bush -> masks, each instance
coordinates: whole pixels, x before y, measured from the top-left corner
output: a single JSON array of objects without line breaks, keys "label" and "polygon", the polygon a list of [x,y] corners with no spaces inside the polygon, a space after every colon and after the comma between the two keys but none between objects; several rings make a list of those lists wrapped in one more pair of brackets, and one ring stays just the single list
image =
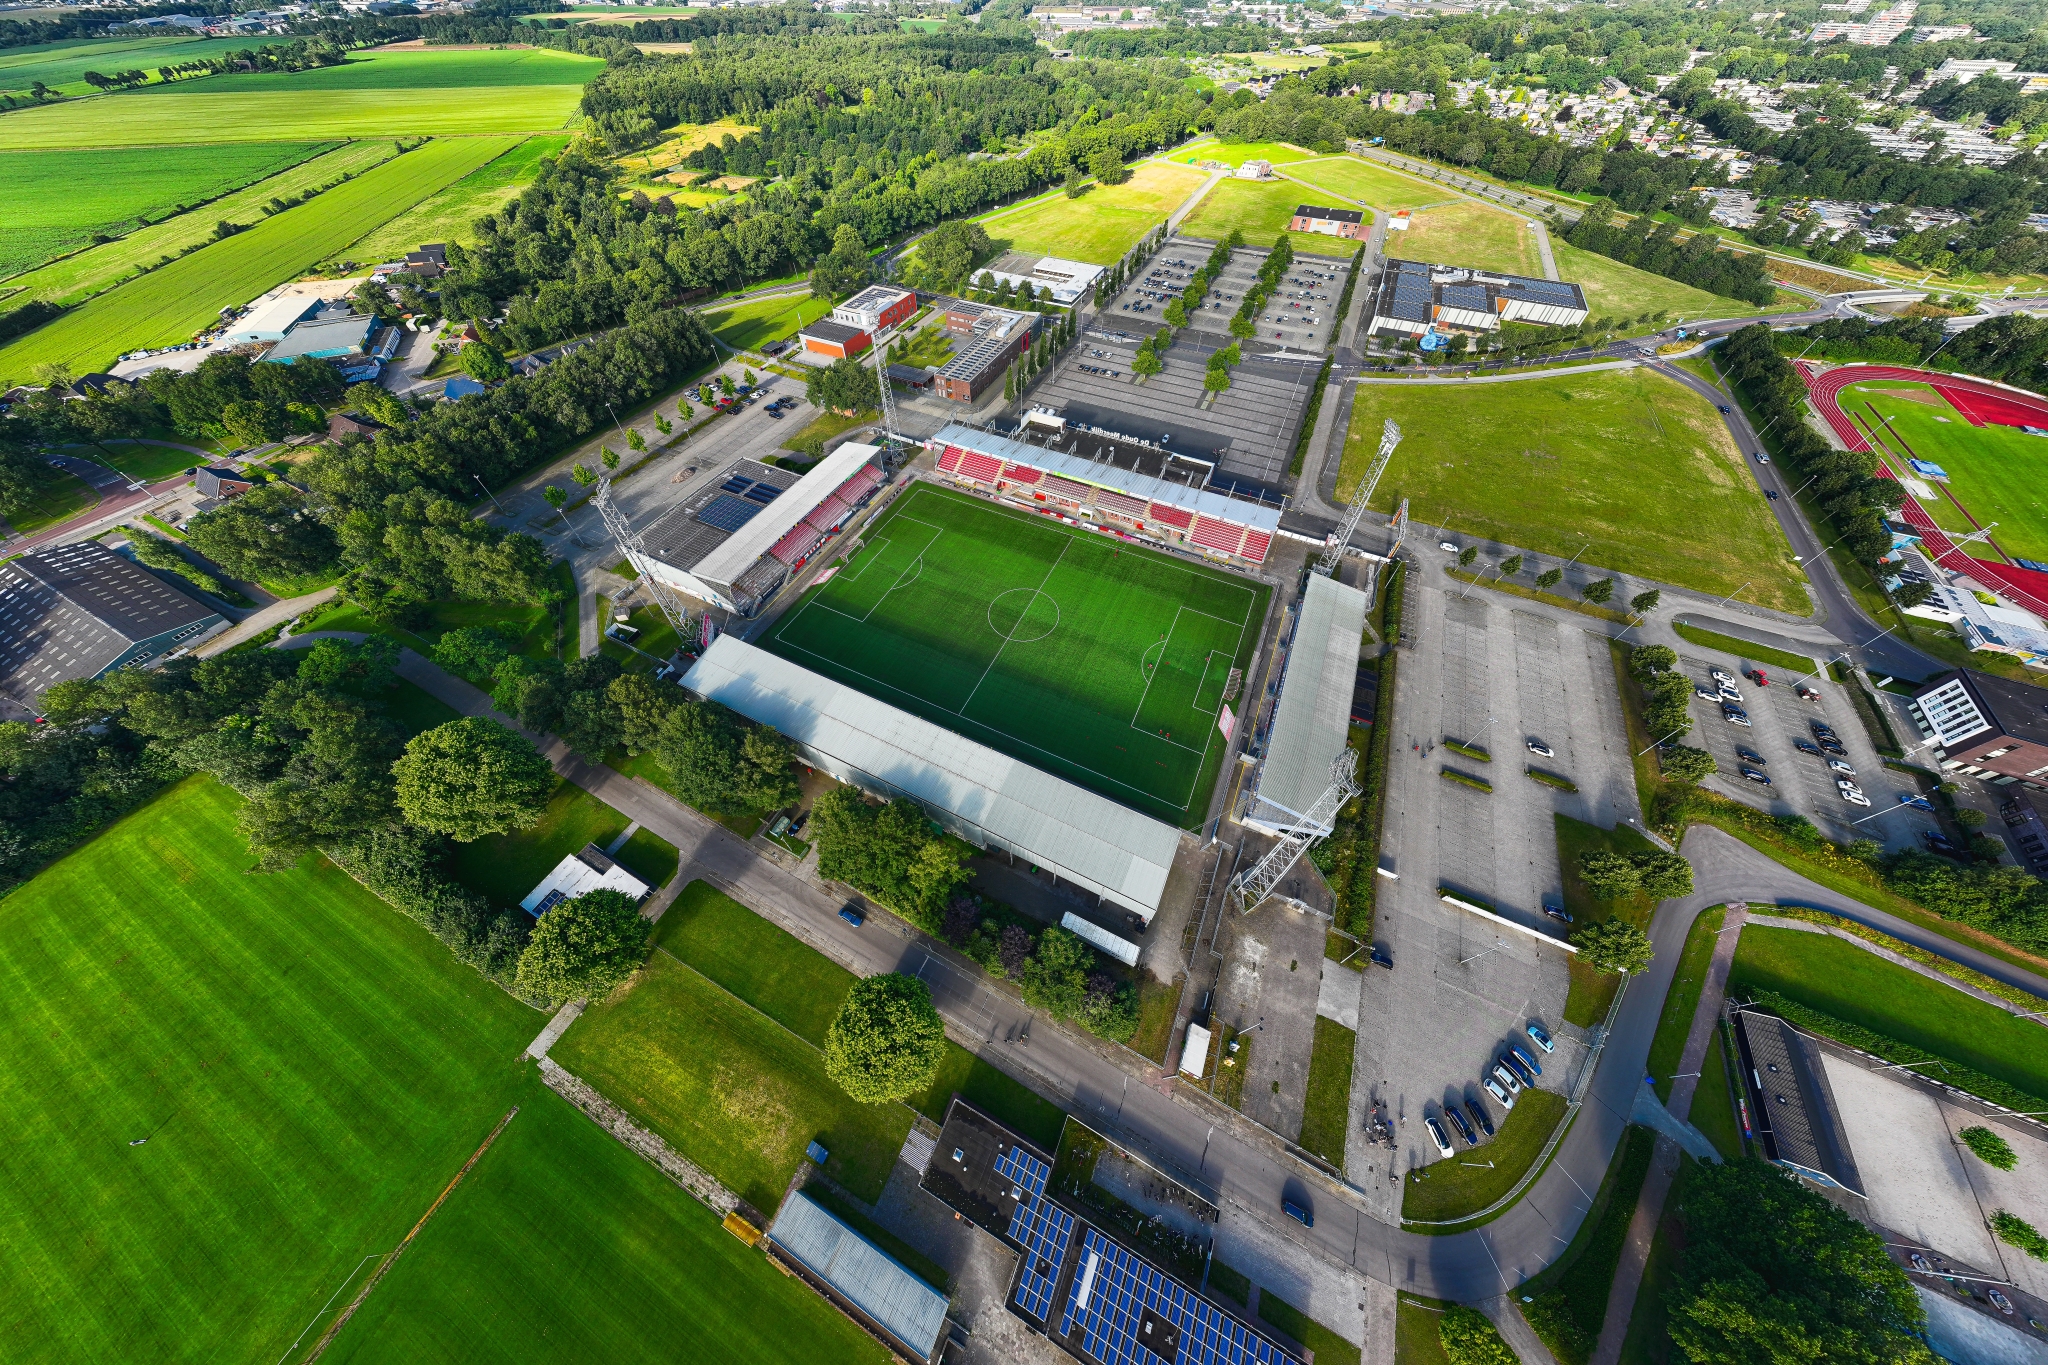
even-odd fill
[{"label": "bush", "polygon": [[328,851],[335,862],[396,910],[419,923],[445,945],[456,958],[503,986],[511,986],[534,921],[518,908],[491,908],[486,898],[441,874],[446,845],[445,837],[396,822],[349,843],[332,846]]},{"label": "bush", "polygon": [[1518,1365],[1518,1358],[1503,1340],[1490,1320],[1476,1310],[1461,1306],[1452,1306],[1445,1310],[1439,1321],[1439,1337],[1444,1353],[1452,1365]]},{"label": "bush", "polygon": [[1970,1126],[1961,1130],[1958,1136],[1973,1153],[1988,1164],[2003,1171],[2012,1171],[2017,1165],[2017,1156],[2007,1141],[1993,1130],[1980,1126]]},{"label": "bush", "polygon": [[2048,1261],[2048,1239],[2025,1220],[2003,1209],[1998,1209],[1988,1221],[1991,1229],[2000,1240],[2024,1252],[2034,1260]]}]

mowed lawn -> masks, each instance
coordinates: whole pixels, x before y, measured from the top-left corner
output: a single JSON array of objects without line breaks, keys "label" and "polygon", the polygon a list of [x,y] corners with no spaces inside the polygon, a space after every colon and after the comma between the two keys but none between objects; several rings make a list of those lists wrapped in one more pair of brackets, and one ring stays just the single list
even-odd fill
[{"label": "mowed lawn", "polygon": [[527,138],[432,197],[422,201],[350,247],[351,254],[369,263],[396,259],[428,242],[473,244],[475,220],[498,209],[534,179],[544,158],[559,156],[572,139],[564,133]]},{"label": "mowed lawn", "polygon": [[1413,215],[1408,230],[1387,232],[1384,249],[1388,256],[1424,262],[1506,272],[1534,278],[1544,278],[1534,229],[1529,219],[1469,201],[1431,207]]},{"label": "mowed lawn", "polygon": [[[1286,232],[1297,253],[1348,257],[1356,252],[1358,243],[1311,233],[1290,232],[1288,226],[1298,205],[1320,203],[1314,192],[1289,181],[1259,182],[1230,179],[1220,182],[1181,224],[1181,234],[1209,241],[1222,241],[1234,230],[1242,230],[1248,246],[1270,247],[1280,233]],[[1326,203],[1319,206],[1335,208],[1350,207],[1342,203]]]},{"label": "mowed lawn", "polygon": [[1729,985],[1731,996],[1756,987],[1773,990],[1804,1005],[1950,1059],[2035,1094],[2048,1094],[2048,1033],[2037,1021],[2019,1019],[2003,1010],[1827,935],[1750,925],[1740,935]]},{"label": "mowed lawn", "polygon": [[1469,536],[1496,540],[1563,561],[1579,555],[1581,562],[1782,610],[1802,611],[1809,605],[1803,575],[1713,406],[1674,381],[1637,369],[1472,386],[1455,394],[1440,385],[1360,384],[1338,482],[1339,495],[1347,498],[1372,461],[1383,419],[1393,417],[1405,435],[1374,495],[1373,507],[1390,510],[1405,496],[1416,520]]},{"label": "mowed lawn", "polygon": [[[1843,411],[1873,423],[1881,440],[1896,456],[1921,459],[1941,466],[1951,478],[1947,488],[1980,526],[1996,522],[1995,541],[2011,555],[2048,563],[2048,440],[2002,425],[1973,426],[1931,387],[1919,384],[1850,385],[1838,395]],[[1970,525],[1937,484],[1931,484],[1938,501],[1921,504],[1942,526],[1968,532]],[[1901,457],[1893,460],[1896,471],[1911,476],[1912,468]],[[1885,420],[1873,420],[1873,411]]]},{"label": "mowed lawn", "polygon": [[768,342],[788,337],[811,322],[831,314],[831,300],[817,299],[805,293],[760,298],[704,311],[702,320],[719,340],[736,349],[752,349]]},{"label": "mowed lawn", "polygon": [[1275,165],[1308,159],[1316,156],[1312,151],[1289,144],[1277,142],[1257,143],[1224,143],[1211,141],[1199,144],[1174,154],[1173,160],[1190,165],[1200,161],[1212,161],[1235,168],[1241,167],[1246,160],[1263,159]]},{"label": "mowed lawn", "polygon": [[324,1359],[342,1365],[417,1365],[421,1362],[524,1365],[537,1361],[707,1361],[733,1357],[742,1341],[746,1360],[763,1365],[808,1365],[817,1361],[885,1363],[889,1354],[801,1281],[783,1274],[723,1229],[715,1215],[536,1080],[517,1097],[521,1111],[337,1339]]},{"label": "mowed lawn", "polygon": [[1181,824],[1200,822],[1225,746],[1216,726],[1229,671],[1248,667],[1267,590],[1248,581],[926,485],[913,490],[885,513],[850,566],[783,617],[762,645],[776,653],[1159,819]]},{"label": "mowed lawn", "polygon": [[1118,186],[1097,185],[1077,200],[1059,194],[1016,212],[996,215],[980,220],[990,236],[1016,250],[1111,266],[1201,187],[1205,178],[1201,171],[1158,161],[1134,168],[1130,181]]},{"label": "mowed lawn", "polygon": [[1451,197],[1446,189],[1369,161],[1345,156],[1317,159],[1284,166],[1284,173],[1291,177],[1381,209],[1415,208]]},{"label": "mowed lawn", "polygon": [[31,376],[39,363],[61,363],[80,373],[103,369],[128,349],[183,341],[217,318],[222,307],[240,305],[339,252],[398,213],[456,181],[506,149],[507,138],[433,140],[303,204],[111,290],[0,349],[0,380],[18,382]]},{"label": "mowed lawn", "polygon": [[210,90],[210,81],[192,81],[155,93],[101,97],[25,108],[0,116],[0,148],[108,147],[275,141],[302,138],[365,138],[549,132],[562,128],[575,112],[581,92],[575,85],[530,85],[462,88],[457,94],[436,88],[334,88],[298,92],[290,89]]},{"label": "mowed lawn", "polygon": [[172,147],[147,150],[22,151],[0,152],[0,202],[9,206],[0,226],[0,279],[24,271],[60,254],[87,246],[95,235],[119,237],[138,226],[138,218],[160,218],[182,206],[202,204],[332,149],[332,142],[248,143],[231,147]]},{"label": "mowed lawn", "polygon": [[10,1043],[0,1056],[0,1100],[8,1115],[0,1225],[11,1271],[0,1288],[9,1360],[274,1360],[367,1254],[392,1248],[522,1091],[521,1050],[546,1020],[457,962],[427,934],[326,863],[259,877],[234,824],[240,800],[220,784],[191,779],[0,901],[0,1025]]},{"label": "mowed lawn", "polygon": [[1744,301],[1713,294],[1572,246],[1555,232],[1551,236],[1553,258],[1561,279],[1581,286],[1594,321],[1607,316],[1619,322],[1661,312],[1670,317],[1690,319],[1732,317],[1760,311]]},{"label": "mowed lawn", "polygon": [[[84,250],[8,281],[8,286],[23,291],[0,308],[37,298],[68,305],[119,283],[144,269],[179,255],[189,247],[211,241],[221,220],[250,225],[264,220],[262,209],[273,198],[293,198],[311,189],[336,183],[346,176],[358,176],[398,154],[398,145],[390,141],[365,140],[347,143],[194,210],[131,231],[119,239]],[[83,155],[136,156],[145,166],[151,159],[186,149],[159,148]],[[215,145],[191,149],[203,155],[234,155],[240,148]],[[43,152],[3,154],[27,157],[72,154]]]}]

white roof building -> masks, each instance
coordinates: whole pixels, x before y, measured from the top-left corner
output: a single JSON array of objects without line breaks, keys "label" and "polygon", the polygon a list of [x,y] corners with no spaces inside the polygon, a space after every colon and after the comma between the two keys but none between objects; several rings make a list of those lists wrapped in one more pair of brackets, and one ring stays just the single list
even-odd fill
[{"label": "white roof building", "polygon": [[879,1333],[910,1360],[935,1360],[942,1343],[949,1301],[946,1296],[922,1281],[800,1190],[790,1193],[767,1232],[769,1247],[829,1290],[831,1298],[855,1310],[857,1318]]},{"label": "white roof building", "polygon": [[1351,710],[1367,611],[1367,594],[1320,574],[1311,574],[1298,609],[1299,614],[1285,663],[1281,691],[1257,780],[1256,798],[1245,822],[1275,832],[1293,828],[1330,786],[1332,764],[1348,745]]},{"label": "white roof building", "polygon": [[912,799],[943,826],[978,846],[1002,850],[1053,872],[1057,877],[1135,913],[1148,924],[1158,910],[1180,839],[1179,830],[728,635],[719,637],[682,680],[686,688],[790,737],[809,763],[872,794]]},{"label": "white roof building", "polygon": [[652,889],[649,884],[618,864],[593,844],[587,844],[578,852],[565,856],[549,874],[521,903],[521,908],[537,918],[557,904],[600,889],[618,890],[637,901],[645,897]]},{"label": "white roof building", "polygon": [[1073,304],[1090,291],[1105,272],[1105,267],[1060,258],[1010,252],[975,273],[977,279],[984,273],[1013,288],[1027,284],[1036,296],[1043,289],[1050,289],[1054,301],[1063,304]]}]

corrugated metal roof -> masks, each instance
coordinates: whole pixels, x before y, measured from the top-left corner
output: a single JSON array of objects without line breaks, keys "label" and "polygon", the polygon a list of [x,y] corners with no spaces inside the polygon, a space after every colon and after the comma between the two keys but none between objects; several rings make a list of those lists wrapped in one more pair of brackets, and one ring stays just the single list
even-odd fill
[{"label": "corrugated metal roof", "polygon": [[791,1193],[767,1232],[772,1243],[825,1282],[922,1359],[931,1359],[944,1328],[948,1299],[799,1191]]},{"label": "corrugated metal roof", "polygon": [[1298,815],[1305,814],[1329,786],[1331,764],[1345,746],[1367,608],[1366,594],[1320,574],[1310,575],[1259,782],[1258,798]]},{"label": "corrugated metal roof", "polygon": [[704,555],[692,571],[699,577],[717,584],[732,584],[860,468],[879,453],[879,447],[850,441],[836,449],[757,515]]},{"label": "corrugated metal roof", "polygon": [[728,635],[718,638],[683,679],[686,687],[879,780],[936,809],[957,815],[1039,863],[1085,885],[1090,884],[1148,918],[1157,911],[1180,837],[1179,830]]},{"label": "corrugated metal roof", "polygon": [[1030,466],[1074,480],[1202,513],[1207,516],[1272,533],[1278,531],[1282,509],[1245,501],[1030,444],[958,424],[949,424],[930,439],[940,446],[950,445]]}]

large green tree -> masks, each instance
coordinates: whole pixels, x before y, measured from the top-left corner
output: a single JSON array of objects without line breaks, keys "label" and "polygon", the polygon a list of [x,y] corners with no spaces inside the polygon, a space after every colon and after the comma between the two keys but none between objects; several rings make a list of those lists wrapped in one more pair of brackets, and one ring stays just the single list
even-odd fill
[{"label": "large green tree", "polygon": [[186,529],[193,547],[237,578],[250,581],[296,577],[332,570],[339,554],[334,535],[294,488],[274,482],[257,487],[215,509],[192,518]]},{"label": "large green tree", "polygon": [[1644,970],[1652,959],[1653,949],[1647,933],[1623,920],[1611,919],[1581,926],[1572,936],[1572,941],[1579,949],[1579,960],[1596,971],[1604,973],[1633,975]]},{"label": "large green tree", "polygon": [[[670,775],[675,793],[686,803],[712,814],[752,812],[776,809],[794,801],[798,790],[793,769],[796,754],[789,741],[771,728],[748,724],[720,705],[683,700],[673,704],[661,718],[651,746],[653,754]],[[633,736],[644,737],[646,717],[642,712],[633,720]],[[634,690],[635,706],[645,706],[650,700]],[[619,733],[626,734],[626,723],[622,716]],[[658,706],[661,693],[651,700]]]},{"label": "large green tree", "polygon": [[539,918],[518,961],[515,982],[522,993],[555,1007],[576,998],[600,999],[638,968],[645,955],[651,927],[632,898],[619,890],[599,889],[555,905]]},{"label": "large green tree", "polygon": [[912,976],[896,973],[868,977],[854,984],[827,1031],[824,1049],[825,1071],[853,1099],[866,1103],[880,1103],[907,1098],[929,1088],[945,1055],[945,1030],[925,982]]},{"label": "large green tree", "polygon": [[522,736],[485,717],[466,717],[420,733],[407,743],[404,754],[392,765],[398,807],[409,822],[466,843],[488,835],[528,827],[537,822],[559,780],[546,759]]},{"label": "large green tree", "polygon": [[1632,894],[1640,888],[1641,874],[1633,860],[1628,856],[1604,850],[1596,850],[1580,853],[1578,861],[1580,874],[1595,897],[1604,900],[1615,900]]}]

